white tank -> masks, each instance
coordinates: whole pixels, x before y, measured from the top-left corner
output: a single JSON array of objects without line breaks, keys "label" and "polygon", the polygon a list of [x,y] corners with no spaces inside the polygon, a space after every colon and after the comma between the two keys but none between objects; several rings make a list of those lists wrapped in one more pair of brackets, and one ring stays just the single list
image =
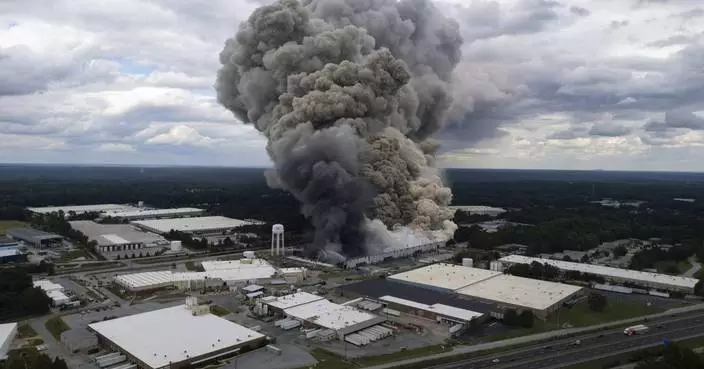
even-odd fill
[{"label": "white tank", "polygon": [[243,254],[244,258],[249,259],[255,259],[256,257],[255,252],[253,251],[244,251]]},{"label": "white tank", "polygon": [[171,251],[173,251],[177,252],[182,250],[182,241],[171,241]]},{"label": "white tank", "polygon": [[144,201],[138,201],[138,206],[139,208],[143,208],[144,206]]},{"label": "white tank", "polygon": [[275,234],[283,234],[284,232],[284,226],[281,224],[274,224],[272,227],[272,233]]}]

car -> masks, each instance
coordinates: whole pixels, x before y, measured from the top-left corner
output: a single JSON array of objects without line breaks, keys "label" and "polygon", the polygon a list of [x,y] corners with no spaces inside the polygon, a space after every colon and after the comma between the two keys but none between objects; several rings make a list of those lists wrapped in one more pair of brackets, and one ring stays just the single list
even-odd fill
[{"label": "car", "polygon": [[500,361],[500,359],[498,358],[496,358],[492,360],[492,363],[499,363]]}]

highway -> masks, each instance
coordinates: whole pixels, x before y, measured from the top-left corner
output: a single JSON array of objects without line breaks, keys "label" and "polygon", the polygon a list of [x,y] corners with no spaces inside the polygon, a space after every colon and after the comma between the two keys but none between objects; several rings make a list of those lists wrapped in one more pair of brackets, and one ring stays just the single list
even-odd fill
[{"label": "highway", "polygon": [[[434,369],[474,369],[485,368],[508,369],[556,369],[566,366],[592,360],[606,354],[611,355],[627,352],[662,343],[663,339],[676,340],[700,336],[704,336],[704,312],[693,312],[686,314],[654,320],[645,323],[650,329],[643,334],[629,337],[623,334],[623,329],[628,325],[599,332],[580,335],[498,353],[427,367]],[[581,344],[575,345],[575,340],[580,340]]]}]

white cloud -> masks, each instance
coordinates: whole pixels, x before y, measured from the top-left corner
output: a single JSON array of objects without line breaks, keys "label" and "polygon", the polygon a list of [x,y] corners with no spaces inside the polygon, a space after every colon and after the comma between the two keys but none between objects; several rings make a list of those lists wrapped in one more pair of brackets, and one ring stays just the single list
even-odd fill
[{"label": "white cloud", "polygon": [[[703,111],[704,75],[700,65],[704,54],[704,11],[698,0],[659,2],[588,0],[531,1],[516,0],[443,1],[443,7],[460,22],[466,41],[455,81],[457,106],[472,112],[463,116],[459,109],[452,110],[452,125],[438,136],[446,142],[442,163],[455,166],[533,168],[675,169],[704,170],[700,162],[689,158],[704,155],[703,132],[694,112]],[[238,123],[232,115],[216,103],[212,86],[218,66],[218,56],[226,38],[233,36],[238,24],[257,6],[257,1],[239,0],[188,1],[166,0],[57,0],[2,1],[0,7],[0,162],[73,162],[169,164],[267,165],[264,139],[251,127]]]}]

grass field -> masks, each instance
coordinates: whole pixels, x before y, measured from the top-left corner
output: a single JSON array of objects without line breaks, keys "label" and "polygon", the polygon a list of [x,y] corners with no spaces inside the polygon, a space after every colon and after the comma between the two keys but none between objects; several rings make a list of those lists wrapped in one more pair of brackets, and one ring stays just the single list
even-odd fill
[{"label": "grass field", "polygon": [[21,339],[33,337],[37,336],[37,332],[28,324],[20,324],[18,327],[18,333],[17,337]]},{"label": "grass field", "polygon": [[220,306],[216,305],[211,305],[210,308],[210,312],[213,314],[221,317],[230,314],[230,311]]},{"label": "grass field", "polygon": [[655,307],[649,306],[643,303],[638,303],[622,301],[617,301],[612,299],[608,301],[606,309],[602,312],[595,312],[589,309],[586,301],[582,301],[571,308],[564,308],[560,309],[559,313],[552,316],[546,321],[536,320],[533,328],[517,328],[506,332],[491,336],[489,340],[494,341],[553,330],[561,328],[566,325],[573,327],[587,326],[632,318],[640,316],[659,313],[664,310]]},{"label": "grass field", "polygon": [[60,341],[60,337],[62,332],[70,330],[70,328],[63,320],[60,316],[49,319],[45,324],[47,329],[57,341]]},{"label": "grass field", "polygon": [[3,220],[1,221],[0,222],[0,235],[2,235],[6,234],[7,230],[11,228],[24,227],[28,224],[26,222],[18,221],[11,221]]}]

